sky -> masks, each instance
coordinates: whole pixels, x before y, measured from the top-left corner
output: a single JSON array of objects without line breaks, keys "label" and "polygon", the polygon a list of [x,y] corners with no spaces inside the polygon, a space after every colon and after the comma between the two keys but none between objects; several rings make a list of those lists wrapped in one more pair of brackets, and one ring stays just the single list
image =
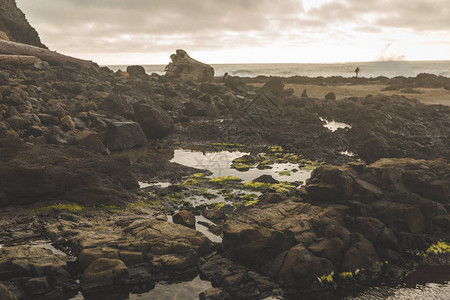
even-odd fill
[{"label": "sky", "polygon": [[43,43],[51,49],[64,54],[91,60],[104,65],[141,64],[167,64],[176,49],[185,49],[191,57],[206,63],[322,63],[391,60],[450,60],[450,0],[225,0],[16,0],[18,6],[25,14],[29,22],[38,32]]}]

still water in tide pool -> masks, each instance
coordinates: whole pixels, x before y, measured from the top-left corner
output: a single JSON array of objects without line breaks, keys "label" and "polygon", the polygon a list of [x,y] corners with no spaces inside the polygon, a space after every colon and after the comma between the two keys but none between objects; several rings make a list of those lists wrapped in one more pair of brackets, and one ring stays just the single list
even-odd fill
[{"label": "still water in tide pool", "polygon": [[[271,169],[260,170],[255,168],[253,168],[248,171],[240,171],[230,168],[232,161],[249,153],[236,151],[232,152],[228,151],[210,152],[205,152],[182,149],[178,149],[174,151],[174,157],[169,161],[196,168],[209,170],[214,174],[210,177],[229,176],[236,176],[240,178],[245,182],[252,180],[262,175],[270,175],[274,178],[280,181],[290,181],[288,182],[300,181],[305,182],[311,175],[311,170],[301,170],[297,164],[285,163],[273,164]],[[280,175],[280,171],[290,171],[294,169],[298,170],[295,172],[290,172],[291,176]]]}]

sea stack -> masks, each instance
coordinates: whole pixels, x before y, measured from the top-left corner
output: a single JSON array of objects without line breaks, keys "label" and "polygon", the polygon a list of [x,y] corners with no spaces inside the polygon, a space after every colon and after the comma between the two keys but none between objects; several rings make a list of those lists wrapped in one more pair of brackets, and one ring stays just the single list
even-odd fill
[{"label": "sea stack", "polygon": [[179,49],[174,54],[170,55],[172,62],[167,65],[165,69],[166,71],[166,76],[171,78],[185,81],[190,80],[203,82],[207,81],[211,81],[214,77],[214,70],[211,66],[204,63],[198,61],[192,58],[188,55],[186,51]]}]

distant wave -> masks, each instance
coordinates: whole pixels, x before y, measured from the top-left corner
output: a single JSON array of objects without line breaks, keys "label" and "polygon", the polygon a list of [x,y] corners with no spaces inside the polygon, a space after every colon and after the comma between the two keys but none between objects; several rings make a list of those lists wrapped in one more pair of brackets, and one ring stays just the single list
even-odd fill
[{"label": "distant wave", "polygon": [[244,74],[253,74],[253,72],[249,70],[244,69],[240,70],[232,71],[231,73],[235,75]]}]

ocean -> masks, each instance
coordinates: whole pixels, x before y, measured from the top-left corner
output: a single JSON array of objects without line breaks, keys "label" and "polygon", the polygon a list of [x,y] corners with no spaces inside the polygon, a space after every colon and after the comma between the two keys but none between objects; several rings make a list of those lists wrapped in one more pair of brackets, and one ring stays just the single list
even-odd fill
[{"label": "ocean", "polygon": [[[277,64],[273,63],[261,64],[210,64],[215,70],[215,76],[223,76],[226,72],[230,75],[244,77],[255,77],[259,75],[289,77],[293,76],[324,77],[336,76],[349,77],[355,76],[354,70],[358,67],[360,68],[360,77],[372,77],[385,76],[390,78],[398,76],[413,77],[421,73],[427,73],[450,77],[450,61],[376,61],[372,62],[333,63],[299,63]],[[142,65],[148,74],[155,73],[163,76],[165,65]],[[108,65],[108,67],[114,71],[121,70],[126,71],[127,65]]]}]

